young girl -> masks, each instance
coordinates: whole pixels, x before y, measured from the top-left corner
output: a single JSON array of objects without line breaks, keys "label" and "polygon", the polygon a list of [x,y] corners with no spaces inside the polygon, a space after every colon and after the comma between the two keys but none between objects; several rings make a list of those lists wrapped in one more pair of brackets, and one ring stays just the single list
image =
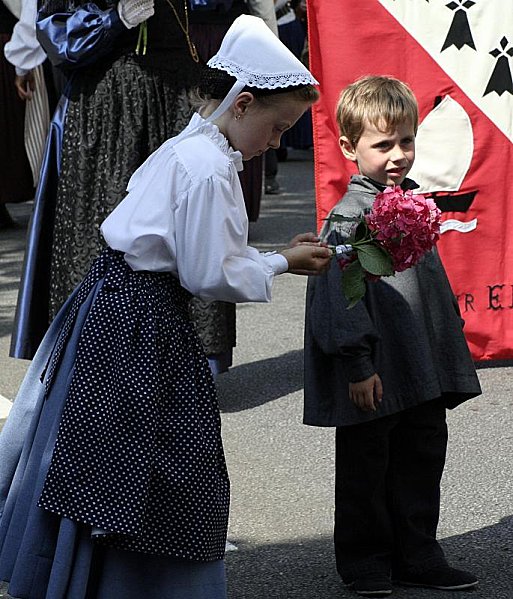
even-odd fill
[{"label": "young girl", "polygon": [[[228,518],[229,484],[220,436],[220,419],[211,372],[186,308],[191,295],[234,302],[270,300],[273,277],[283,271],[319,273],[328,266],[330,251],[316,244],[312,234],[300,235],[280,253],[262,255],[247,245],[248,224],[237,172],[243,161],[279,145],[281,136],[317,98],[313,77],[257,17],[242,16],[232,24],[217,55],[211,59],[203,91],[210,92],[202,113],[194,116],[186,129],[155,152],[131,178],[126,198],[103,223],[102,232],[108,246],[58,315],[35,359],[13,407],[14,424],[26,408],[34,413],[6,501],[0,525],[0,579],[10,581],[9,593],[22,598],[133,598],[222,599],[226,596],[223,559]],[[12,459],[15,426],[6,425],[2,437]]]}]

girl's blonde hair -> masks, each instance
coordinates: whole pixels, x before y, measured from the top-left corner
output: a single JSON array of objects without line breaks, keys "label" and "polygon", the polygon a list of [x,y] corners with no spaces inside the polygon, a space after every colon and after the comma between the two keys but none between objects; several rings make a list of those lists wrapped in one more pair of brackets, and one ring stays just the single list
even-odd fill
[{"label": "girl's blonde hair", "polygon": [[336,109],[336,117],[341,137],[345,136],[354,148],[362,135],[366,121],[385,133],[395,129],[397,125],[406,121],[411,123],[416,134],[418,126],[418,107],[416,99],[410,87],[400,80],[386,76],[366,76],[357,80],[345,88],[340,94]]}]

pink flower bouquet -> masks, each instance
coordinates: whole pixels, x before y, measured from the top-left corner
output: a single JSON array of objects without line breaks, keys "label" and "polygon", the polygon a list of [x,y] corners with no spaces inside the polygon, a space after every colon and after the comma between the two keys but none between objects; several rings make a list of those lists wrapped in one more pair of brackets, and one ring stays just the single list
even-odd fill
[{"label": "pink flower bouquet", "polygon": [[403,191],[400,186],[387,188],[377,195],[371,210],[359,217],[349,217],[333,214],[328,219],[332,222],[354,222],[347,244],[332,247],[342,272],[342,287],[349,304],[348,308],[353,307],[365,294],[365,280],[375,281],[384,276],[389,276],[407,269],[417,264],[424,254],[433,248],[440,236],[440,219],[441,213],[434,201],[419,194],[415,196],[411,190]]}]

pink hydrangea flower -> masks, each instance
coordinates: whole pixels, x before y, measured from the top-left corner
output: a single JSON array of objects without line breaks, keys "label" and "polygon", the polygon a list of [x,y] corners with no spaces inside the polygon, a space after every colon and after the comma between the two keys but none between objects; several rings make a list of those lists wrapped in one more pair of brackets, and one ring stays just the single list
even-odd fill
[{"label": "pink hydrangea flower", "polygon": [[425,253],[433,248],[440,236],[441,213],[434,201],[419,194],[415,195],[412,191],[403,191],[400,186],[387,188],[377,195],[369,213],[356,218],[351,218],[341,215],[331,215],[329,220],[336,221],[354,222],[345,244],[333,246],[334,254],[342,271],[342,289],[348,301],[348,309],[354,306],[364,296],[366,288],[365,281],[377,281],[383,276],[388,276],[405,270],[415,265]]},{"label": "pink hydrangea flower", "polygon": [[398,186],[387,188],[376,196],[371,212],[364,217],[374,238],[392,257],[394,271],[400,272],[415,265],[427,251],[435,245],[440,236],[440,219],[441,213],[434,201],[419,194],[415,195],[411,190],[404,191]]}]

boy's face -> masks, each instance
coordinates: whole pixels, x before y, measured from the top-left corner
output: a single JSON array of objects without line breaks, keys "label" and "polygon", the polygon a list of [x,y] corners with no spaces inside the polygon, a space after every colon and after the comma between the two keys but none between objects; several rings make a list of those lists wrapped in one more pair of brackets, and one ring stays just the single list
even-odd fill
[{"label": "boy's face", "polygon": [[400,123],[394,131],[384,132],[366,121],[363,133],[354,148],[346,137],[341,137],[339,141],[344,156],[357,164],[360,174],[364,175],[379,183],[389,186],[400,185],[403,181],[412,167],[415,157],[415,135],[413,125],[409,123]]}]

